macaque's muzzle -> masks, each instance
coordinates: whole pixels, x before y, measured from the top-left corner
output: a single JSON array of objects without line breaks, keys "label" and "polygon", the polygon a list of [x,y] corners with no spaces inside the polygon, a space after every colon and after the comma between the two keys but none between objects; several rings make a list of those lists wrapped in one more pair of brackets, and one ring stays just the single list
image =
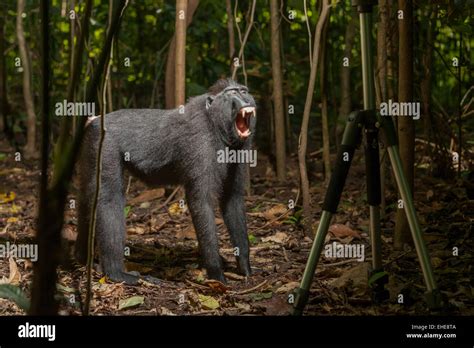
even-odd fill
[{"label": "macaque's muzzle", "polygon": [[256,110],[255,106],[248,103],[239,97],[235,96],[232,101],[235,108],[234,110],[237,110],[234,123],[239,138],[244,139],[248,138],[251,134],[253,128],[255,124]]}]

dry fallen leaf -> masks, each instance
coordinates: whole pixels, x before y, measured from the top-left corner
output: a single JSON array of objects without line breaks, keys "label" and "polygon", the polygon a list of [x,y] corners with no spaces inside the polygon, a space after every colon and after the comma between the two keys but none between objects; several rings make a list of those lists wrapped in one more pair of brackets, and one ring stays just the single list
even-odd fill
[{"label": "dry fallen leaf", "polygon": [[359,239],[361,239],[361,237],[359,233],[353,230],[349,227],[345,225],[341,224],[334,224],[329,227],[329,232],[337,239],[343,239],[347,237],[351,237]]},{"label": "dry fallen leaf", "polygon": [[203,282],[208,286],[214,291],[218,293],[224,293],[229,289],[224,284],[216,280],[215,280],[210,279]]},{"label": "dry fallen leaf", "polygon": [[12,190],[10,193],[1,193],[0,196],[0,203],[7,203],[13,201],[15,199],[16,195]]},{"label": "dry fallen leaf", "polygon": [[432,264],[434,268],[438,268],[442,265],[444,261],[440,258],[436,257],[432,257],[431,260]]},{"label": "dry fallen leaf", "polygon": [[119,303],[118,310],[119,310],[136,306],[140,305],[144,303],[144,297],[142,296],[131,296],[133,297],[128,297],[130,298],[120,300]]},{"label": "dry fallen leaf", "polygon": [[127,233],[132,234],[136,234],[141,235],[145,233],[145,228],[141,226],[137,225],[138,226],[134,226],[127,229]]},{"label": "dry fallen leaf", "polygon": [[10,213],[15,214],[21,212],[22,208],[21,206],[18,206],[13,203],[12,204],[9,210]]},{"label": "dry fallen leaf", "polygon": [[284,244],[288,239],[289,238],[287,234],[283,232],[277,232],[275,235],[267,237],[261,238],[262,242],[272,242],[280,244]]},{"label": "dry fallen leaf", "polygon": [[331,285],[337,288],[341,288],[347,286],[345,285],[350,284],[351,289],[352,289],[361,296],[367,290],[368,278],[368,270],[369,264],[364,262],[357,265],[349,269],[345,269],[340,277],[330,282]]},{"label": "dry fallen leaf", "polygon": [[292,292],[295,289],[299,286],[299,283],[297,282],[290,282],[288,283],[283,285],[276,290],[276,293],[284,294]]},{"label": "dry fallen leaf", "polygon": [[224,272],[225,277],[232,280],[243,280],[247,277],[234,273],[230,272]]},{"label": "dry fallen leaf", "polygon": [[193,281],[197,282],[198,283],[203,283],[205,280],[205,275],[202,269],[188,269],[187,272],[188,276],[193,279]]},{"label": "dry fallen leaf", "polygon": [[75,241],[77,238],[77,230],[72,228],[72,226],[70,225],[66,225],[63,229],[61,233],[62,237],[66,240],[71,241]]},{"label": "dry fallen leaf", "polygon": [[262,217],[266,219],[267,220],[272,220],[280,216],[285,213],[288,209],[285,205],[281,204],[277,204],[277,205],[271,207],[267,210],[263,212],[254,212],[248,213],[248,215],[258,217]]},{"label": "dry fallen leaf", "polygon": [[20,283],[21,279],[21,274],[18,269],[17,265],[13,257],[9,257],[9,276],[8,278],[4,276],[0,279],[0,284],[8,284],[17,285]]},{"label": "dry fallen leaf", "polygon": [[250,311],[251,309],[251,308],[250,304],[247,303],[237,302],[233,305],[237,308],[245,312]]},{"label": "dry fallen leaf", "polygon": [[433,190],[429,190],[426,192],[426,196],[427,200],[431,200],[429,199],[433,198],[434,194]]},{"label": "dry fallen leaf", "polygon": [[196,235],[194,228],[192,225],[190,225],[185,228],[179,230],[176,234],[176,238],[181,239],[193,239],[195,240],[197,238]]},{"label": "dry fallen leaf", "polygon": [[165,193],[165,189],[161,188],[156,188],[158,189],[154,189],[145,191],[136,197],[130,200],[129,204],[134,204],[152,201],[152,200],[157,199],[163,197]]},{"label": "dry fallen leaf", "polygon": [[282,204],[279,204],[272,207],[268,210],[263,213],[263,217],[268,220],[271,220],[283,214],[288,210],[287,206]]},{"label": "dry fallen leaf", "polygon": [[169,206],[168,211],[171,217],[176,217],[183,214],[187,211],[186,205],[182,208],[181,208],[179,203],[177,202],[174,203]]},{"label": "dry fallen leaf", "polygon": [[211,296],[207,296],[202,294],[199,294],[199,302],[200,302],[203,309],[208,309],[212,310],[216,309],[220,307],[218,300],[217,300]]},{"label": "dry fallen leaf", "polygon": [[123,295],[124,289],[123,285],[119,283],[107,283],[103,284],[99,283],[97,283],[92,286],[95,295],[99,296],[103,298],[108,297],[119,297]]},{"label": "dry fallen leaf", "polygon": [[160,309],[160,315],[176,316],[177,315],[170,310],[165,307],[161,306]]},{"label": "dry fallen leaf", "polygon": [[8,281],[9,284],[17,285],[20,283],[21,279],[21,274],[18,269],[18,267],[13,257],[10,257],[9,260],[9,269],[10,273]]}]

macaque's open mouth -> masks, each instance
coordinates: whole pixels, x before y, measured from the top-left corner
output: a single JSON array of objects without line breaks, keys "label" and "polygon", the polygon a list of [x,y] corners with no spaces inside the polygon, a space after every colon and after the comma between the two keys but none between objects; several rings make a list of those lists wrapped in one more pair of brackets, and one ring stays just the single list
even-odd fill
[{"label": "macaque's open mouth", "polygon": [[247,138],[251,133],[250,128],[249,130],[250,122],[250,117],[255,117],[256,115],[255,107],[248,106],[242,108],[238,111],[237,116],[235,122],[235,126],[238,134],[240,138]]}]

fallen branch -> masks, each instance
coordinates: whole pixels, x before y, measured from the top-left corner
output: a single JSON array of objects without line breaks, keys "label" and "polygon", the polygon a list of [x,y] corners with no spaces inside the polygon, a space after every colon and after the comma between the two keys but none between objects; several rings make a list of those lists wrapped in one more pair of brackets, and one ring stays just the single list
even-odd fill
[{"label": "fallen branch", "polygon": [[165,202],[156,208],[151,211],[150,213],[153,213],[160,210],[160,209],[164,207],[168,204],[170,203],[170,202],[174,197],[178,191],[181,187],[182,186],[179,186],[175,188],[175,189],[166,200]]},{"label": "fallen branch", "polygon": [[268,283],[268,282],[269,281],[265,280],[263,282],[251,288],[237,292],[228,292],[237,295],[241,295],[253,292],[258,289],[262,287]]}]

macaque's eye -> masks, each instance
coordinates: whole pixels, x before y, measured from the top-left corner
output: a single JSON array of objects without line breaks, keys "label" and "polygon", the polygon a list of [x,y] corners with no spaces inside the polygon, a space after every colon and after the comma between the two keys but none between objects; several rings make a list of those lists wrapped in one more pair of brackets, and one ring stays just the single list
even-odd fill
[{"label": "macaque's eye", "polygon": [[249,92],[245,89],[241,89],[240,92],[241,94],[245,95]]},{"label": "macaque's eye", "polygon": [[230,91],[231,95],[236,95],[237,93],[237,91],[236,90],[232,90]]}]

